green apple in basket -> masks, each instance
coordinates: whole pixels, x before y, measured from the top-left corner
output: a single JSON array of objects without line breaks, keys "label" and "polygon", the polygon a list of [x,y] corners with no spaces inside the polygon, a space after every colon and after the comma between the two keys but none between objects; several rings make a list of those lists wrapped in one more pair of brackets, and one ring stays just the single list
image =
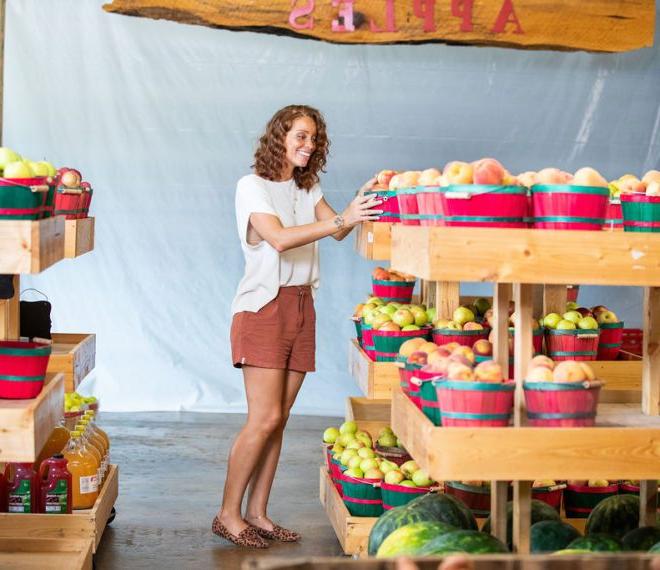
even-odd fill
[{"label": "green apple in basket", "polygon": [[324,431],[323,435],[323,439],[324,443],[331,444],[335,443],[340,434],[339,429],[335,427],[329,427]]},{"label": "green apple in basket", "polygon": [[394,463],[387,460],[382,460],[380,466],[381,471],[385,474],[386,474],[392,471],[398,471],[398,466]]},{"label": "green apple in basket", "polygon": [[349,459],[348,464],[347,463],[348,468],[359,468],[363,459],[359,455],[355,455]]},{"label": "green apple in basket", "polygon": [[555,485],[556,485],[556,481],[548,479],[549,480],[535,480],[532,485],[532,488],[542,488],[551,487]]},{"label": "green apple in basket", "polygon": [[335,443],[331,449],[331,451],[335,454],[339,453],[340,454],[345,450],[344,446],[340,445],[339,443]]},{"label": "green apple in basket", "polygon": [[384,479],[384,475],[380,469],[378,468],[374,468],[368,470],[364,472],[364,477],[367,479],[377,479],[382,480]]},{"label": "green apple in basket", "polygon": [[401,327],[404,327],[415,324],[415,318],[413,314],[410,310],[406,309],[399,309],[391,315],[393,322]]},{"label": "green apple in basket", "polygon": [[364,442],[361,441],[357,439],[352,440],[354,441],[349,442],[349,444],[345,447],[348,449],[353,449],[358,450],[361,448],[366,447],[364,443]]},{"label": "green apple in basket", "polygon": [[485,298],[480,297],[474,301],[474,307],[476,308],[477,312],[480,316],[484,316],[486,312],[491,308],[491,304],[489,300]]},{"label": "green apple in basket", "polygon": [[400,485],[413,488],[417,487],[413,481],[406,479],[399,483]]},{"label": "green apple in basket", "polygon": [[577,326],[579,329],[586,330],[593,330],[598,329],[598,322],[592,317],[588,316],[583,318],[578,321]]},{"label": "green apple in basket", "polygon": [[382,447],[396,447],[397,441],[396,436],[392,433],[383,433],[378,439],[378,444]]},{"label": "green apple in basket", "polygon": [[427,318],[427,322],[432,323],[437,319],[437,308],[435,307],[431,307],[426,310]]},{"label": "green apple in basket", "polygon": [[543,318],[543,326],[552,329],[556,329],[559,322],[563,320],[561,315],[557,313],[550,313]]},{"label": "green apple in basket", "polygon": [[364,475],[363,471],[358,468],[350,468],[345,471],[345,475],[355,478],[356,478],[360,479],[364,477]]},{"label": "green apple in basket", "polygon": [[580,306],[575,302],[570,301],[566,303],[566,311],[573,311],[575,310]]},{"label": "green apple in basket", "polygon": [[373,304],[379,306],[385,305],[385,303],[380,297],[374,296],[370,296],[367,300],[365,304]]},{"label": "green apple in basket", "polygon": [[571,321],[564,319],[562,319],[557,323],[556,328],[558,330],[573,330],[577,328],[575,323]]},{"label": "green apple in basket", "polygon": [[22,160],[22,157],[17,153],[11,149],[7,147],[0,147],[0,169],[4,169],[6,165],[13,162],[17,162]]},{"label": "green apple in basket", "polygon": [[433,484],[433,481],[425,471],[421,469],[419,469],[412,474],[412,480],[415,485],[419,487],[428,487]]},{"label": "green apple in basket", "polygon": [[420,327],[426,325],[429,321],[426,311],[422,308],[418,306],[413,306],[410,310],[413,315],[414,319],[414,324]]},{"label": "green apple in basket", "polygon": [[360,434],[356,435],[356,439],[364,444],[365,447],[369,448],[373,447],[373,443],[371,437],[367,434],[362,433],[364,434]]},{"label": "green apple in basket", "polygon": [[389,314],[380,312],[373,317],[371,326],[377,330],[381,328],[385,323],[391,322],[391,318]]},{"label": "green apple in basket", "polygon": [[576,324],[582,319],[582,314],[577,311],[568,311],[563,314],[563,319],[566,320],[570,321]]},{"label": "green apple in basket", "polygon": [[365,458],[367,459],[362,459],[361,463],[359,465],[360,469],[364,472],[366,473],[368,471],[372,469],[378,468],[378,463],[375,458]]},{"label": "green apple in basket", "polygon": [[385,482],[389,484],[396,485],[401,483],[405,478],[404,474],[398,469],[394,469],[385,473]]},{"label": "green apple in basket", "polygon": [[340,434],[354,434],[358,431],[358,427],[356,422],[352,420],[348,420],[340,425],[339,430]]},{"label": "green apple in basket", "polygon": [[617,315],[613,311],[608,310],[602,311],[598,314],[597,321],[599,324],[603,324],[618,323],[619,321]]},{"label": "green apple in basket", "polygon": [[340,463],[345,466],[347,466],[349,461],[352,457],[357,456],[357,450],[353,449],[346,449],[341,455],[340,459]]},{"label": "green apple in basket", "polygon": [[34,172],[28,163],[23,161],[15,161],[7,164],[4,168],[4,178],[17,179],[32,178],[35,176]]},{"label": "green apple in basket", "polygon": [[365,446],[365,447],[359,449],[358,452],[358,456],[362,458],[363,459],[371,458],[375,458],[377,456],[376,455],[373,449]]},{"label": "green apple in basket", "polygon": [[475,315],[473,311],[466,307],[459,307],[453,312],[452,319],[453,321],[461,325],[461,326],[468,322],[475,321]]},{"label": "green apple in basket", "polygon": [[400,469],[404,474],[408,476],[412,476],[412,474],[420,469],[419,465],[413,460],[409,460],[401,465]]}]

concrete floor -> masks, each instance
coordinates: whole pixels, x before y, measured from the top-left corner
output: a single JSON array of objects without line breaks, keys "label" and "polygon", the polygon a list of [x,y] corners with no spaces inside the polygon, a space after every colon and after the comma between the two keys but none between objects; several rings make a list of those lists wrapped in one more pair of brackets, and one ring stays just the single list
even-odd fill
[{"label": "concrete floor", "polygon": [[117,414],[103,413],[99,423],[110,434],[112,461],[120,467],[120,487],[115,521],[107,527],[95,557],[97,570],[218,568],[227,569],[239,568],[244,558],[258,556],[298,557],[342,555],[338,541],[319,501],[319,466],[322,458],[320,445],[323,428],[340,423],[338,418],[292,417],[286,430],[284,448],[271,499],[270,515],[283,526],[300,531],[304,539],[298,544],[272,543],[271,548],[261,551],[239,549],[212,534],[209,527],[219,505],[229,448],[245,416],[236,414],[162,413]]}]

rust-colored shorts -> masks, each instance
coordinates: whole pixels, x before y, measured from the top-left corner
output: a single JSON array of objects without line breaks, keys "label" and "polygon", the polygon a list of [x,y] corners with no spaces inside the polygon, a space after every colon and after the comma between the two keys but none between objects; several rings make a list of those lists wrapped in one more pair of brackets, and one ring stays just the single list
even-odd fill
[{"label": "rust-colored shorts", "polygon": [[234,315],[231,328],[232,363],[237,369],[244,365],[266,368],[295,370],[301,372],[310,372],[315,370],[315,327],[316,317],[310,286],[280,287],[277,297],[256,312],[243,311]]}]

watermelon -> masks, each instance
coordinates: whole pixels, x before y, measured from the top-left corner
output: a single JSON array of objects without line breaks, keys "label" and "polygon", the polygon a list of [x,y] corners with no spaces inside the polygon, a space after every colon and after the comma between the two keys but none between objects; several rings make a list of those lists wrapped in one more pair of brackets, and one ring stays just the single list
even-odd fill
[{"label": "watermelon", "polygon": [[[557,511],[545,502],[533,499],[531,501],[531,525],[546,520],[561,521],[560,517]],[[510,548],[512,548],[513,524],[513,501],[507,502],[507,542]],[[490,533],[491,527],[491,516],[489,516],[482,529],[483,532]]]},{"label": "watermelon", "polygon": [[389,535],[382,543],[377,552],[377,557],[381,558],[408,555],[414,556],[420,548],[430,541],[442,535],[458,529],[452,526],[442,522],[417,522],[400,527]]},{"label": "watermelon", "polygon": [[625,534],[639,526],[639,519],[640,503],[638,495],[624,494],[609,497],[600,502],[592,511],[589,516],[586,524],[585,531],[586,535],[595,534],[606,534],[617,538],[622,539]]},{"label": "watermelon", "polygon": [[619,540],[611,536],[600,534],[592,534],[587,536],[581,537],[574,540],[567,546],[567,549],[587,550],[591,552],[617,552],[622,551],[622,546]]},{"label": "watermelon", "polygon": [[660,541],[660,528],[647,526],[631,530],[622,539],[623,546],[625,550],[634,551],[647,551],[657,543]]},{"label": "watermelon", "polygon": [[368,555],[375,556],[383,541],[394,531],[406,525],[417,522],[433,522],[437,521],[434,513],[421,509],[411,509],[409,504],[397,507],[384,512],[378,519],[370,531],[368,543]]},{"label": "watermelon", "polygon": [[447,523],[459,529],[474,530],[478,530],[476,519],[468,507],[460,500],[450,495],[435,493],[427,493],[427,494],[417,498],[407,504],[408,507],[415,509],[421,509],[427,512],[434,514],[436,520]]},{"label": "watermelon", "polygon": [[660,542],[657,543],[649,549],[648,553],[660,554]]},{"label": "watermelon", "polygon": [[417,556],[441,555],[454,552],[464,552],[470,554],[508,553],[509,549],[500,541],[491,535],[483,532],[472,530],[456,530],[444,534],[428,542],[416,552]]},{"label": "watermelon", "polygon": [[581,536],[578,530],[571,525],[562,521],[552,520],[543,520],[532,525],[530,531],[531,553],[545,553],[558,551],[566,548],[568,544]]}]

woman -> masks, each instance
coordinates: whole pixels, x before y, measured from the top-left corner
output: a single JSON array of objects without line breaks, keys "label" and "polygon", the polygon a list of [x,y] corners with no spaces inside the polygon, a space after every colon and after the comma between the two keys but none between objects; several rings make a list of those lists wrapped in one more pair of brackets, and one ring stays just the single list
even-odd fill
[{"label": "woman", "polygon": [[[246,262],[245,272],[232,305],[233,318],[231,332],[233,366],[242,368],[248,405],[247,422],[237,436],[230,452],[222,505],[211,526],[214,533],[238,545],[259,548],[268,547],[267,539],[289,542],[298,540],[301,536],[272,522],[267,515],[267,505],[281,449],[283,433],[290,411],[307,372],[315,370],[315,314],[312,294],[319,284],[318,241],[329,235],[340,241],[360,222],[377,219],[383,211],[372,209],[382,201],[364,196],[363,192],[372,187],[375,179],[368,181],[340,216],[325,201],[319,185],[319,173],[323,171],[329,146],[324,119],[316,109],[300,105],[284,107],[272,117],[255,153],[255,173],[244,177],[237,183],[236,212],[239,235]],[[241,504],[247,488],[248,494],[245,518],[241,512]]]}]

